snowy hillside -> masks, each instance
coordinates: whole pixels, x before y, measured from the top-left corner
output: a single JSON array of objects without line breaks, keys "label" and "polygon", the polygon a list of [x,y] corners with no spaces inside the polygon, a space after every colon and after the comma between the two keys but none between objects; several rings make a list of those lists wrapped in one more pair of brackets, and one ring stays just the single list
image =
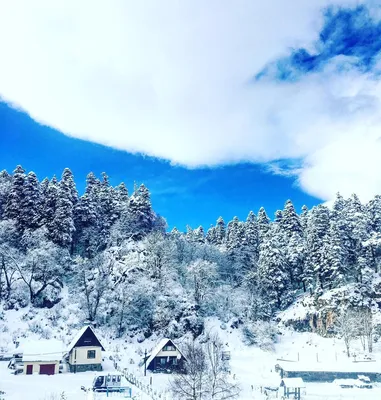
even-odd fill
[{"label": "snowy hillside", "polygon": [[[264,209],[249,213],[245,222],[235,218],[227,223],[221,218],[205,232],[202,226],[183,233],[176,230],[167,233],[165,219],[154,212],[148,188],[142,183],[129,194],[125,185],[111,186],[105,173],[100,180],[92,173],[88,174],[86,189],[82,195],[78,195],[72,171],[65,169],[60,180],[55,177],[39,181],[36,175],[18,166],[12,174],[0,172],[0,349],[3,353],[12,352],[17,342],[34,339],[57,339],[67,344],[75,333],[87,322],[97,327],[107,348],[111,368],[115,368],[110,357],[143,381],[141,363],[145,350],[149,351],[161,339],[167,336],[186,348],[190,342],[199,346],[201,354],[208,345],[207,333],[214,331],[231,354],[230,375],[225,369],[223,382],[243,387],[239,398],[249,398],[265,379],[272,380],[277,359],[283,357],[299,363],[330,363],[334,362],[342,369],[356,357],[358,361],[365,357],[377,365],[379,355],[381,288],[380,268],[381,254],[381,195],[363,205],[355,194],[347,200],[338,195],[331,209],[322,204],[310,210],[304,207],[299,215],[289,199],[271,222]],[[18,376],[13,376],[0,382],[11,396]],[[171,377],[155,375],[152,379],[161,390],[168,390],[167,380]],[[64,389],[69,384],[66,376],[49,378]],[[336,359],[323,361],[327,352]]]}]

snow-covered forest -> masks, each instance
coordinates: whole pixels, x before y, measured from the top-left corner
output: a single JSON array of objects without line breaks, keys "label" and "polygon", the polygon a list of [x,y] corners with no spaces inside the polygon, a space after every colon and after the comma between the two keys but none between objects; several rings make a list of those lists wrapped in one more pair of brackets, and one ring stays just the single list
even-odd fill
[{"label": "snow-covered forest", "polygon": [[299,214],[289,199],[271,220],[264,208],[250,213],[244,222],[235,217],[227,223],[221,218],[209,229],[188,227],[187,232],[179,232],[176,228],[167,233],[166,221],[152,209],[149,189],[142,184],[129,193],[124,183],[112,188],[106,173],[100,178],[89,172],[85,193],[78,195],[72,171],[65,169],[61,178],[38,180],[37,175],[18,166],[12,174],[5,171],[0,172],[0,299],[4,309],[19,309],[31,304],[36,308],[51,308],[60,303],[64,289],[68,291],[72,302],[78,304],[81,318],[112,329],[118,338],[131,333],[143,339],[156,331],[174,339],[191,331],[195,337],[202,333],[206,317],[215,317],[244,326],[248,340],[253,330],[260,329],[255,321],[270,321],[304,292],[318,299],[325,291],[350,285],[356,295],[347,300],[354,306],[371,310],[375,300],[373,281],[378,274],[381,257],[381,196],[377,196],[367,204],[362,204],[355,194],[346,200],[338,194],[331,208],[321,204],[309,210],[304,206]]}]

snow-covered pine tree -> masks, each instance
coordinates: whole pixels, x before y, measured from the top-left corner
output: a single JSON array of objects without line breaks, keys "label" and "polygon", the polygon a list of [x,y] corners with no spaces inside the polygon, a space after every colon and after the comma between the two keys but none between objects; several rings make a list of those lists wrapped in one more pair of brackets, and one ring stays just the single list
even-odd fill
[{"label": "snow-covered pine tree", "polygon": [[346,201],[339,192],[336,195],[332,208],[331,215],[331,217],[334,221],[339,222],[343,217],[343,212],[346,206]]},{"label": "snow-covered pine tree", "polygon": [[226,234],[226,228],[225,223],[222,217],[221,216],[217,219],[216,226],[216,240],[215,244],[218,245],[220,245],[224,243]]},{"label": "snow-covered pine tree", "polygon": [[215,245],[216,243],[216,230],[215,226],[212,225],[207,231],[205,239],[207,243],[211,245]]},{"label": "snow-covered pine tree", "polygon": [[304,292],[306,292],[308,279],[306,275],[306,270],[305,266],[306,260],[306,252],[305,239],[297,232],[293,232],[292,235],[288,241],[286,248],[287,268],[289,275],[291,284],[296,288],[302,287]]},{"label": "snow-covered pine tree", "polygon": [[265,294],[273,311],[274,311],[288,305],[292,296],[291,286],[287,272],[287,263],[285,255],[279,247],[279,243],[275,235],[270,232],[263,240],[260,246],[259,252],[258,269],[258,276],[260,285]]},{"label": "snow-covered pine tree", "polygon": [[122,182],[117,186],[116,186],[114,190],[115,198],[115,210],[118,216],[119,219],[123,213],[124,214],[128,212],[129,197],[128,190],[124,182]]},{"label": "snow-covered pine tree", "polygon": [[144,184],[141,184],[134,192],[130,198],[129,203],[129,212],[131,216],[131,221],[134,226],[134,235],[135,239],[140,239],[152,231],[154,222],[155,216],[153,212],[151,203],[150,194],[148,190]]},{"label": "snow-covered pine tree", "polygon": [[358,256],[361,254],[362,244],[370,235],[371,229],[371,222],[365,208],[361,203],[357,195],[353,194],[346,202],[346,205],[342,212],[343,216],[342,223],[340,224],[340,228],[342,239],[346,252],[346,263],[356,280],[359,282],[361,273],[358,266]]},{"label": "snow-covered pine tree", "polygon": [[34,172],[29,172],[26,177],[24,184],[23,191],[23,195],[19,219],[20,227],[22,229],[36,229],[39,227],[41,220],[41,201],[39,183],[37,176]]},{"label": "snow-covered pine tree", "polygon": [[102,179],[99,192],[98,199],[98,215],[97,219],[99,243],[98,245],[100,250],[105,249],[108,241],[109,241],[111,228],[118,218],[118,209],[120,208],[117,203],[117,198],[116,193],[109,183],[109,179],[106,173],[102,173]]},{"label": "snow-covered pine tree", "polygon": [[55,213],[50,233],[52,241],[56,244],[62,247],[68,247],[72,242],[75,229],[74,220],[74,208],[77,201],[77,193],[72,172],[67,167],[62,174],[61,182],[59,182],[57,194],[57,201]]},{"label": "snow-covered pine tree", "polygon": [[282,210],[277,210],[274,215],[274,222],[275,224],[279,224],[279,226],[281,222],[283,217],[283,213]]},{"label": "snow-covered pine tree", "polygon": [[44,196],[42,191],[41,194],[41,224],[46,226],[48,230],[49,237],[51,237],[53,229],[54,229],[53,222],[55,216],[58,198],[58,183],[57,179],[54,175],[53,177],[48,183],[45,194]]},{"label": "snow-covered pine tree", "polygon": [[14,219],[19,226],[20,222],[21,208],[23,200],[24,191],[25,175],[25,171],[19,164],[13,172],[11,186],[10,190],[8,194],[7,201],[5,208],[5,217],[8,219]]},{"label": "snow-covered pine tree", "polygon": [[286,239],[289,239],[294,232],[301,236],[303,232],[301,224],[300,219],[296,212],[293,204],[291,200],[287,200],[285,204],[280,223],[280,227],[282,232]]},{"label": "snow-covered pine tree", "polygon": [[262,243],[264,238],[267,234],[270,228],[270,220],[264,208],[262,207],[261,207],[258,213],[258,232],[259,244],[261,244]]},{"label": "snow-covered pine tree", "polygon": [[374,232],[381,232],[381,195],[376,195],[374,198],[369,201],[366,205],[366,210],[369,216],[369,217],[371,228]]},{"label": "snow-covered pine tree", "polygon": [[313,282],[318,282],[320,286],[323,284],[324,278],[321,261],[322,254],[323,240],[329,229],[329,212],[328,208],[320,204],[319,206],[313,207],[309,213],[308,212],[307,227],[305,233],[306,246],[307,250],[304,274],[304,283],[307,288],[312,291]]},{"label": "snow-covered pine tree", "polygon": [[202,226],[200,226],[194,230],[193,233],[193,239],[195,243],[205,243],[205,237],[204,230]]},{"label": "snow-covered pine tree", "polygon": [[12,176],[5,170],[4,170],[0,172],[0,219],[2,219],[5,212],[5,208],[7,201],[8,196],[10,189],[12,180]]},{"label": "snow-covered pine tree", "polygon": [[259,255],[259,243],[258,224],[257,219],[253,211],[250,211],[246,220],[245,227],[245,232],[246,244],[250,253],[251,261],[253,265],[257,263]]},{"label": "snow-covered pine tree", "polygon": [[320,272],[321,270],[320,278],[322,287],[326,286],[331,289],[339,286],[345,283],[347,276],[346,277],[347,272],[345,262],[345,251],[342,243],[340,231],[335,221],[331,221],[328,233],[323,239],[323,244],[320,261],[321,265]]},{"label": "snow-covered pine tree", "polygon": [[307,223],[308,213],[309,211],[307,206],[305,205],[303,205],[301,211],[302,209],[300,216],[300,221],[303,232],[305,232],[305,231],[307,227]]}]

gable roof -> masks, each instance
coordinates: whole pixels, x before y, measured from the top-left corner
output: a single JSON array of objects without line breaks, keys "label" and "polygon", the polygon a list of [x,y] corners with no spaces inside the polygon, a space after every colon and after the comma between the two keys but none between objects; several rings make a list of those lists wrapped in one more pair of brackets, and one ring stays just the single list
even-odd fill
[{"label": "gable roof", "polygon": [[95,337],[99,344],[103,352],[105,350],[99,339],[90,325],[85,325],[81,330],[77,332],[77,333],[73,338],[67,349],[67,352],[70,352],[77,344],[82,337],[86,332],[89,328]]},{"label": "gable roof", "polygon": [[57,340],[38,340],[25,342],[22,346],[22,362],[33,362],[44,361],[42,362],[51,361],[58,361],[62,360],[64,353],[65,355],[66,350],[63,343]]},{"label": "gable roof", "polygon": [[152,351],[148,358],[146,362],[146,366],[148,367],[153,360],[158,354],[167,344],[169,342],[171,342],[179,353],[185,360],[185,358],[179,349],[171,339],[165,338],[161,340],[160,341],[155,347]]}]

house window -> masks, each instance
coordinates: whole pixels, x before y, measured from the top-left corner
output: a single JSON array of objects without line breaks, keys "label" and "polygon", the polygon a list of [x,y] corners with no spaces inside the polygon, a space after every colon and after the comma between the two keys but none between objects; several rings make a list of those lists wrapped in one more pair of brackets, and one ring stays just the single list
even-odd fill
[{"label": "house window", "polygon": [[96,351],[94,350],[88,350],[87,353],[87,358],[90,359],[95,359],[96,357]]},{"label": "house window", "polygon": [[174,358],[173,359],[173,364],[175,367],[178,363],[178,361],[176,357]]},{"label": "house window", "polygon": [[175,351],[175,347],[172,345],[167,345],[163,347],[163,351]]},{"label": "house window", "polygon": [[162,357],[161,359],[160,357],[160,363],[161,365],[165,365],[166,363],[166,358]]}]

